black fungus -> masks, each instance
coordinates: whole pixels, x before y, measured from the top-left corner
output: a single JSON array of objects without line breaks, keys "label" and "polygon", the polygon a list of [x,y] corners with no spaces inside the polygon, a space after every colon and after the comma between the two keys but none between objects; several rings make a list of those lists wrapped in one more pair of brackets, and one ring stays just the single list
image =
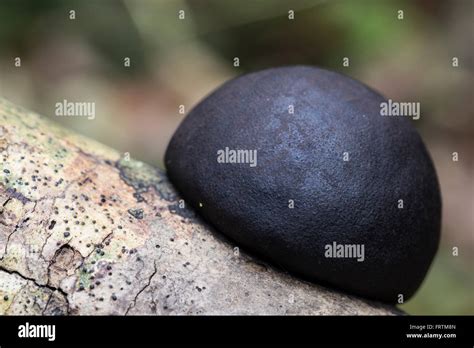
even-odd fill
[{"label": "black fungus", "polygon": [[440,234],[441,199],[435,170],[426,148],[408,117],[381,116],[381,105],[386,101],[384,97],[357,81],[334,72],[310,67],[299,66],[270,69],[242,76],[226,83],[196,106],[184,120],[172,138],[166,152],[165,162],[170,180],[192,206],[221,232],[260,256],[311,281],[329,284],[356,294],[388,302],[396,302],[400,293],[407,299],[413,295],[423,280],[437,250]]}]

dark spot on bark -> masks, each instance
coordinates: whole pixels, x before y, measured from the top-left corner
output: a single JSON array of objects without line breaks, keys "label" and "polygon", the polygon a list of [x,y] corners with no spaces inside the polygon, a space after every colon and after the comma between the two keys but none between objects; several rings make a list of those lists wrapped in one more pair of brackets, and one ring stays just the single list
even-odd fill
[{"label": "dark spot on bark", "polygon": [[[163,199],[170,202],[175,201],[176,195],[172,187],[169,183],[164,173],[157,169],[147,165],[142,164],[139,171],[135,168],[135,164],[140,163],[133,160],[127,161],[122,159],[116,162],[115,163],[116,168],[119,169],[121,179],[128,185],[134,188],[135,190],[134,196],[138,202],[145,201],[141,194],[147,192],[151,186],[153,187],[158,195]],[[144,172],[148,175],[143,175]]]},{"label": "dark spot on bark", "polygon": [[7,195],[12,198],[14,198],[22,202],[22,204],[25,204],[31,201],[20,192],[13,188],[8,188],[6,191]]},{"label": "dark spot on bark", "polygon": [[137,219],[143,219],[144,215],[143,209],[139,208],[140,209],[130,209],[129,208],[128,213]]},{"label": "dark spot on bark", "polygon": [[192,210],[185,207],[181,208],[179,205],[179,203],[177,203],[168,205],[168,206],[169,211],[173,214],[176,214],[184,218],[188,218],[191,219],[195,217],[195,215],[193,211]]}]

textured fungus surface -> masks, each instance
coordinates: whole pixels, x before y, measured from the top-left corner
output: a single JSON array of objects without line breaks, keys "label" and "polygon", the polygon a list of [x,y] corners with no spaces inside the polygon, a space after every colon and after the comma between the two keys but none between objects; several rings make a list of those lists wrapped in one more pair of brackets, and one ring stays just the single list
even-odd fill
[{"label": "textured fungus surface", "polygon": [[0,314],[67,314],[71,315],[94,314],[281,314],[392,314],[398,312],[393,308],[370,302],[300,281],[248,256],[217,235],[197,218],[180,200],[163,173],[141,162],[121,159],[119,153],[102,145],[66,131],[37,115],[0,99]]},{"label": "textured fungus surface", "polygon": [[[176,131],[167,150],[165,161],[169,178],[188,201],[215,227],[238,243],[282,267],[317,282],[331,285],[362,296],[394,303],[403,295],[405,300],[412,296],[424,278],[438,247],[440,228],[441,202],[435,170],[419,135],[406,117],[387,117],[380,114],[383,97],[357,81],[333,72],[309,67],[286,67],[266,70],[243,76],[226,83],[194,108]],[[335,258],[327,257],[327,246],[363,246],[365,255],[362,262],[350,257]],[[218,158],[219,151],[256,151],[256,161],[248,163],[222,163]]]}]

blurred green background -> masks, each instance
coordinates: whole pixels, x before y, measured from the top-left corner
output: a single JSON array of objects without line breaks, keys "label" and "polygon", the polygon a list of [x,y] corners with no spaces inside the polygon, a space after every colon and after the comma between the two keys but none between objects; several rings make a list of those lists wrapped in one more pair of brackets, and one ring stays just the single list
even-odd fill
[{"label": "blurred green background", "polygon": [[[332,1],[286,0],[122,0],[62,0],[1,0],[0,8],[0,95],[52,118],[66,126],[156,166],[163,167],[163,155],[170,137],[185,115],[179,113],[179,106],[184,105],[186,113],[202,98],[226,80],[244,73],[273,66],[296,64],[315,65],[335,70],[359,79],[394,100],[421,102],[421,120],[414,121],[430,151],[439,175],[443,199],[443,226],[440,250],[423,285],[414,297],[399,307],[411,314],[474,314],[474,106],[474,58],[474,0],[440,1],[391,1],[369,0]],[[93,121],[78,117],[54,117],[55,103],[63,100],[96,102],[96,117]],[[459,152],[459,162],[452,162],[452,152]],[[15,57],[21,57],[21,67],[15,67]],[[452,247],[459,247],[459,256],[453,256]],[[130,67],[124,66],[125,57],[130,57]],[[453,56],[458,58],[459,66],[453,67]],[[294,20],[287,18],[290,10],[294,10]],[[350,66],[343,66],[344,57],[349,58]],[[240,66],[233,66],[235,56],[239,58]],[[70,19],[71,10],[75,11],[75,19]],[[185,19],[177,17],[182,9]]]}]

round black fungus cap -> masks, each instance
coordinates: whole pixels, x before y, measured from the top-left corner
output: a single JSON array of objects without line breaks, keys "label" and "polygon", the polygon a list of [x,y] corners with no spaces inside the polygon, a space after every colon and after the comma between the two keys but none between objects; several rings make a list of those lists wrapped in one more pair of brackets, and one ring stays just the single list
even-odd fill
[{"label": "round black fungus cap", "polygon": [[441,199],[435,170],[423,142],[407,116],[381,116],[381,103],[386,102],[383,97],[359,82],[336,73],[317,68],[298,66],[270,69],[242,76],[226,83],[196,106],[184,120],[172,138],[165,156],[165,162],[170,179],[188,203],[221,232],[243,247],[272,262],[278,267],[312,281],[328,285],[370,298],[395,303],[402,297],[406,301],[419,287],[437,251],[440,233]]}]

